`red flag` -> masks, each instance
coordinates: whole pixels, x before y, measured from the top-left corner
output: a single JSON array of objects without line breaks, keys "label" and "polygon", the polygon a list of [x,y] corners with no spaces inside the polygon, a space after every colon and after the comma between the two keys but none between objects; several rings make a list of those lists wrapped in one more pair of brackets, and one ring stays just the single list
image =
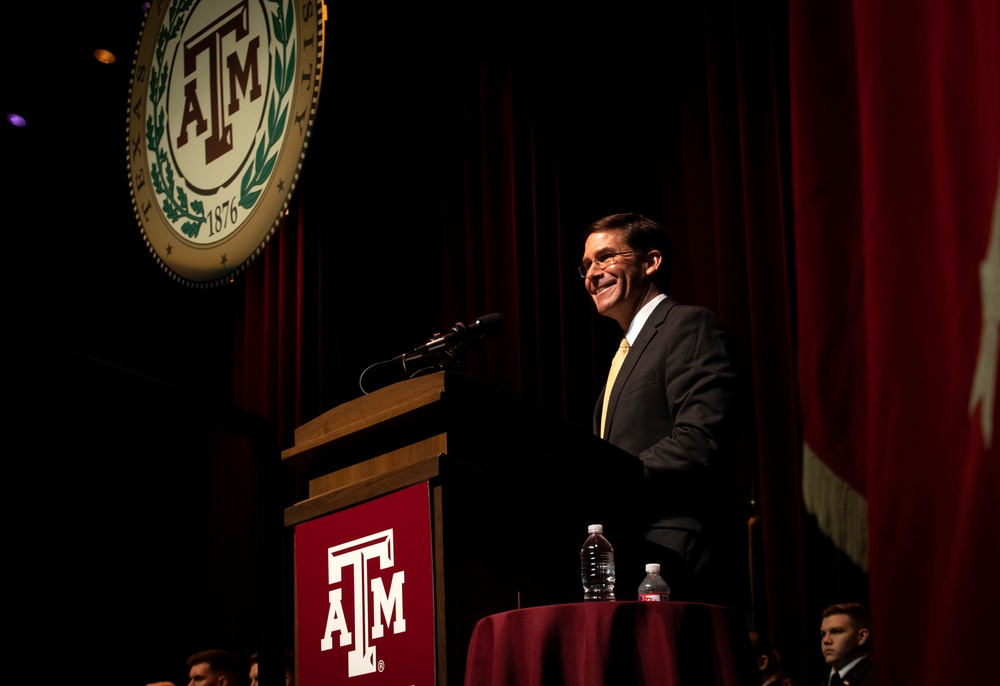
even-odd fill
[{"label": "red flag", "polygon": [[861,209],[861,156],[851,10],[842,3],[793,3],[790,9],[790,67],[795,241],[796,247],[799,341],[799,377],[803,431],[803,501],[808,511],[816,517],[819,527],[862,569],[868,569],[864,399],[867,380],[864,370],[867,332],[863,306],[865,279]]},{"label": "red flag", "polygon": [[[827,70],[810,76],[840,78],[836,85],[810,82],[809,59],[792,78],[796,228],[798,255],[803,422],[804,439],[820,464],[845,482],[856,482],[867,509],[869,586],[879,679],[891,683],[984,683],[996,679],[987,656],[1000,606],[1000,554],[1000,437],[997,433],[998,328],[1000,324],[1000,5],[994,0],[910,0],[906,2],[858,2],[838,41],[855,49],[838,74],[827,54]],[[840,190],[849,209],[836,222],[822,213],[836,208],[822,202]],[[811,8],[790,10],[790,33],[809,27]],[[837,112],[826,116],[827,130],[801,119],[824,106]],[[804,33],[792,41],[791,62],[796,65],[796,48],[809,53]],[[837,121],[851,106],[857,106],[854,120]],[[857,147],[824,157],[838,143]],[[847,259],[839,275],[829,261]],[[857,88],[854,97],[841,102],[851,83]],[[838,385],[831,369],[850,376]],[[827,268],[815,274],[816,259]],[[825,315],[842,321],[816,322]],[[851,421],[839,434],[836,423]]]}]

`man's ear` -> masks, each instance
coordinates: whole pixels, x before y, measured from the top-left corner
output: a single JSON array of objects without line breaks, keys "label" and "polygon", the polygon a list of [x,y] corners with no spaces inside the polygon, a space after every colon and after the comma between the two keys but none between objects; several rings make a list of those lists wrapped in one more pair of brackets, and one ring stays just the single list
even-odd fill
[{"label": "man's ear", "polygon": [[648,251],[644,256],[646,267],[646,272],[648,276],[658,271],[661,266],[663,261],[661,251],[654,249]]},{"label": "man's ear", "polygon": [[858,631],[858,645],[863,645],[866,643],[869,636],[869,632],[867,628],[863,628]]}]

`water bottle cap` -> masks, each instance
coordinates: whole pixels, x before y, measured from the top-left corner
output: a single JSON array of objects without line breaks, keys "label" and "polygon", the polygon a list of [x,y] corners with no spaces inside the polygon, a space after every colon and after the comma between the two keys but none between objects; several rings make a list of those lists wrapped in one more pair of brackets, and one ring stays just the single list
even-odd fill
[{"label": "water bottle cap", "polygon": [[661,569],[660,564],[656,563],[649,563],[645,565],[645,569],[647,573],[659,573]]},{"label": "water bottle cap", "polygon": [[592,524],[588,526],[588,534],[603,534],[603,525],[599,524]]}]

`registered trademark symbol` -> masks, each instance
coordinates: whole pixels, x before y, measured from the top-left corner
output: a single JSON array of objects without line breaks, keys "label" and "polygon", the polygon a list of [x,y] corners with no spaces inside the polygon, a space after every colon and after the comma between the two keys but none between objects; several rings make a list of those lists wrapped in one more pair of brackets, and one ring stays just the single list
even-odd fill
[{"label": "registered trademark symbol", "polygon": [[380,673],[384,671],[385,667],[385,665],[384,660],[379,660],[378,663],[378,670]]}]

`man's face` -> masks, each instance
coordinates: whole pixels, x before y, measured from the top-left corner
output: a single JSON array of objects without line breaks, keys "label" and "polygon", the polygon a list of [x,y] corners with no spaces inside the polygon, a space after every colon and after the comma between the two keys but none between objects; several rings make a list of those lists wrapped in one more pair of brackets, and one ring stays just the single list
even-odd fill
[{"label": "man's face", "polygon": [[221,673],[212,672],[208,663],[199,663],[191,667],[189,671],[189,686],[225,686],[228,681]]},{"label": "man's face", "polygon": [[592,263],[603,261],[614,253],[632,252],[620,231],[590,233],[586,240],[582,263],[591,265],[585,277],[585,286],[600,314],[615,319],[625,329],[646,300],[652,275],[655,271],[654,265],[658,265],[659,253],[655,251],[647,254],[636,253],[614,256],[614,264],[609,264],[603,269]]},{"label": "man's face", "polygon": [[863,628],[859,629],[855,626],[850,617],[845,614],[834,614],[822,619],[821,626],[821,646],[825,662],[835,668],[839,669],[863,654],[863,647],[868,637],[868,630]]}]

